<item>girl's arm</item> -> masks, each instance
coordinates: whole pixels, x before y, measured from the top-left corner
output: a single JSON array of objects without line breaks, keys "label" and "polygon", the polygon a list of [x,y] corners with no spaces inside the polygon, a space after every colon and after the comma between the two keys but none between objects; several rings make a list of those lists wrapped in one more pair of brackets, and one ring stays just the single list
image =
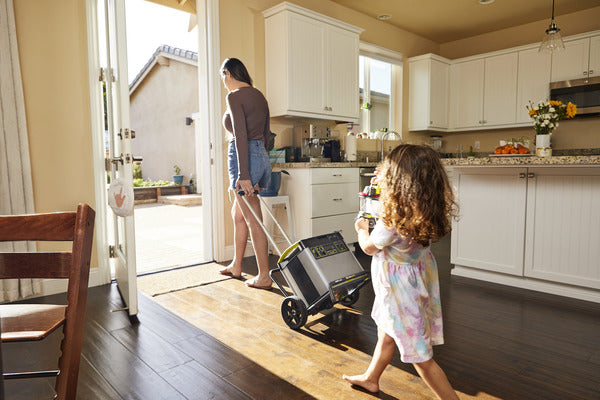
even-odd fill
[{"label": "girl's arm", "polygon": [[358,234],[358,242],[361,248],[365,254],[369,255],[373,255],[381,251],[373,243],[370,238],[369,229],[369,223],[367,219],[363,218],[358,218],[355,223],[355,228]]}]

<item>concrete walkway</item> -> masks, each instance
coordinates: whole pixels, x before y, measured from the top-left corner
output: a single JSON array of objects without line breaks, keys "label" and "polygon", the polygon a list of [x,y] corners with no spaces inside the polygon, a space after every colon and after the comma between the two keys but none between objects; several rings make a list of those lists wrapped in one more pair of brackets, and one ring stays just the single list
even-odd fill
[{"label": "concrete walkway", "polygon": [[183,206],[168,204],[153,203],[135,206],[135,225],[136,247],[137,271],[138,275],[153,271],[197,264],[202,261],[202,205],[188,206]]}]

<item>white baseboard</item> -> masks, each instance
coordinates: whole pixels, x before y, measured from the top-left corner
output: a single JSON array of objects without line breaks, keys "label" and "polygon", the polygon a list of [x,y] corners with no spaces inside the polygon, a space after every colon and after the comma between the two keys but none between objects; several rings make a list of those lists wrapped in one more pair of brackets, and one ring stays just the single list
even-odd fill
[{"label": "white baseboard", "polygon": [[[42,292],[38,295],[32,297],[50,296],[51,295],[66,292],[67,288],[67,280],[63,279],[46,279],[42,281]],[[105,277],[100,272],[100,268],[94,268],[90,270],[89,283],[88,287],[92,287],[102,285],[110,282],[106,282]]]},{"label": "white baseboard", "polygon": [[[215,260],[218,262],[224,262],[232,260],[234,255],[234,247],[235,246],[231,245],[225,247],[225,250],[223,255],[224,259],[222,260]],[[254,253],[253,248],[251,243],[248,243],[245,250],[244,257],[254,256]]]},{"label": "white baseboard", "polygon": [[474,279],[496,283],[530,290],[583,300],[598,303],[600,303],[600,290],[578,287],[545,281],[524,277],[516,277],[493,272],[480,270],[462,266],[456,265],[451,271],[452,275],[460,276]]}]

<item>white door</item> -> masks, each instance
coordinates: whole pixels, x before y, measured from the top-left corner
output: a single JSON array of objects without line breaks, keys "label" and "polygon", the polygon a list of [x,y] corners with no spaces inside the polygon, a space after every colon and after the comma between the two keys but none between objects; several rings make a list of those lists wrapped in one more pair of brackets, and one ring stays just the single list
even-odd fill
[{"label": "white door", "polygon": [[463,128],[478,127],[482,125],[483,121],[483,101],[484,79],[484,60],[480,59],[451,65],[451,99],[450,103],[453,110],[450,115],[452,128]]},{"label": "white door", "polygon": [[[105,52],[102,69],[102,77],[106,90],[106,102],[105,106],[106,120],[106,127],[108,134],[108,157],[110,161],[110,179],[119,179],[127,186],[133,186],[131,142],[135,134],[130,130],[129,111],[129,96],[126,47],[125,8],[124,0],[98,0],[98,9],[99,15],[104,17],[104,21],[99,21],[99,25],[104,24],[105,36],[99,36],[99,47],[101,53]],[[108,218],[112,218],[112,223],[107,224],[112,231],[111,257],[114,261],[116,282],[126,307],[130,316],[135,316],[138,310],[137,297],[134,219],[133,215],[122,217],[115,214],[108,208]]]},{"label": "white door", "polygon": [[325,93],[326,105],[330,114],[340,116],[341,118],[358,119],[360,107],[357,88],[358,86],[358,67],[359,63],[358,54],[358,48],[359,44],[358,35],[349,31],[335,27],[328,27],[326,38],[326,49],[328,58],[326,63],[327,69],[326,81],[327,89]]},{"label": "white door", "polygon": [[550,53],[544,52],[539,52],[537,47],[532,49],[520,51],[518,55],[517,92],[517,104],[516,123],[523,123],[531,122],[526,106],[532,101],[535,104],[542,100],[547,100],[549,97],[549,88],[551,69],[551,57]]},{"label": "white door", "polygon": [[489,57],[485,59],[484,86],[484,112],[483,124],[486,126],[514,124],[516,119],[517,77],[518,53],[510,53],[497,56]]},{"label": "white door", "polygon": [[565,50],[552,53],[552,65],[551,82],[585,78],[588,76],[589,56],[589,52],[590,38],[581,39],[565,42]]}]

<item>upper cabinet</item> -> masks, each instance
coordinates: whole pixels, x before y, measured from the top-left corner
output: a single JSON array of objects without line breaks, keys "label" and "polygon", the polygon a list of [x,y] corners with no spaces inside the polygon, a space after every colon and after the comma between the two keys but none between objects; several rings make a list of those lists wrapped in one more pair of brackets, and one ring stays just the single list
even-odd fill
[{"label": "upper cabinet", "polygon": [[451,101],[450,99],[451,111],[450,126],[457,129],[475,127],[480,127],[483,123],[483,115],[484,59],[453,64],[450,68],[450,91]]},{"label": "upper cabinet", "polygon": [[593,76],[600,76],[600,36],[595,36],[576,40],[565,41],[565,49],[552,54],[552,69],[551,80],[552,82],[586,78]]},{"label": "upper cabinet", "polygon": [[409,130],[446,130],[448,127],[448,105],[449,83],[449,60],[430,54],[409,59]]},{"label": "upper cabinet", "polygon": [[551,70],[551,57],[550,53],[544,52],[539,52],[537,48],[519,51],[518,56],[517,100],[516,119],[516,123],[531,123],[528,112],[526,107],[530,101],[536,104],[540,101],[545,100],[549,98],[549,86]]},{"label": "upper cabinet", "polygon": [[356,122],[360,116],[358,72],[359,36],[361,29],[292,4],[284,2],[263,12],[265,18],[266,90],[272,116],[295,116]]},{"label": "upper cabinet", "polygon": [[531,125],[526,106],[531,102],[535,103],[548,99],[550,82],[600,76],[600,30],[565,38],[565,49],[554,53],[538,52],[539,43],[453,60],[449,60],[430,53],[408,59],[409,75],[409,130],[461,131],[505,128]]},{"label": "upper cabinet", "polygon": [[489,127],[498,127],[515,123],[516,111],[517,73],[518,58],[517,53],[509,53],[496,56],[457,63],[451,66],[451,88],[450,92],[451,116],[451,127],[458,129]]}]

